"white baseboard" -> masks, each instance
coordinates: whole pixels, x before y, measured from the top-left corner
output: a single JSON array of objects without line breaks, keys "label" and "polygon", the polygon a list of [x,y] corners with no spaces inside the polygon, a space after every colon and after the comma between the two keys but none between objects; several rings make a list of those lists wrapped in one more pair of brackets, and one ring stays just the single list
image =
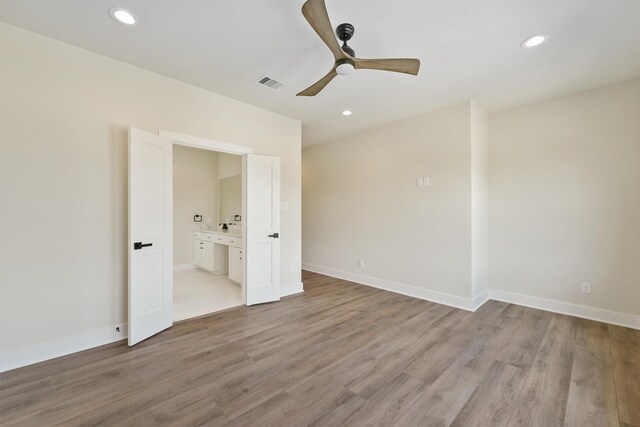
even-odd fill
[{"label": "white baseboard", "polygon": [[[0,373],[63,356],[114,342],[127,338],[127,324],[120,324],[66,337],[9,350],[4,352],[0,352]],[[297,294],[303,292],[303,283],[295,283],[293,284],[285,285],[281,287],[281,297]],[[115,330],[118,326],[120,328],[119,332]],[[193,264],[192,266],[183,269],[193,268]]]},{"label": "white baseboard", "polygon": [[[0,372],[4,372],[81,351],[118,341],[127,338],[127,324],[120,324],[91,331],[54,340],[22,347],[0,353]],[[115,330],[119,327],[119,332]]]},{"label": "white baseboard", "polygon": [[490,300],[490,290],[484,290],[484,291],[472,299],[472,310],[470,311],[474,311],[474,312],[487,302]]},{"label": "white baseboard", "polygon": [[[306,270],[417,298],[471,311],[475,311],[489,300],[495,300],[602,322],[640,330],[640,316],[616,312],[521,294],[492,289],[486,290],[474,298],[469,299],[366,276],[304,263],[301,267]],[[127,335],[127,324],[120,324],[54,340],[18,348],[0,353],[0,372],[4,372],[125,339]],[[287,296],[303,292],[303,283],[296,283],[281,286],[281,297]],[[118,326],[120,331],[115,331]]]},{"label": "white baseboard", "polygon": [[635,329],[640,329],[640,316],[611,311],[597,308],[569,303],[516,293],[492,289],[489,292],[489,299],[520,305],[538,309],[602,322]]},{"label": "white baseboard", "polygon": [[474,311],[480,306],[478,301],[472,299],[420,288],[413,286],[390,281],[321,266],[302,263],[302,269],[342,279],[389,291],[446,305],[470,311]]},{"label": "white baseboard", "polygon": [[490,299],[529,307],[561,314],[569,315],[640,330],[640,316],[616,312],[558,301],[492,289],[486,290],[472,299],[468,299],[461,297],[415,287],[407,285],[321,266],[302,263],[302,269],[349,281],[446,305],[474,312]]},{"label": "white baseboard", "polygon": [[297,283],[286,285],[281,286],[281,297],[283,297],[300,293],[304,292],[303,285],[303,283],[299,282],[301,283]]},{"label": "white baseboard", "polygon": [[195,264],[191,263],[190,264],[186,264],[174,265],[173,267],[173,271],[177,271],[188,270],[196,268]]}]

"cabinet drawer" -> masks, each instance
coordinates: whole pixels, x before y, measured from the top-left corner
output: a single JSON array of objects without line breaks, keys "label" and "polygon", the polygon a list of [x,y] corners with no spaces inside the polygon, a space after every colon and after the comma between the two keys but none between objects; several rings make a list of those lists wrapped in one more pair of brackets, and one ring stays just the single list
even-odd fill
[{"label": "cabinet drawer", "polygon": [[194,232],[194,239],[205,241],[214,242],[216,242],[214,234],[203,232]]},{"label": "cabinet drawer", "polygon": [[219,244],[228,245],[229,243],[229,236],[219,235],[213,235],[213,242]]},{"label": "cabinet drawer", "polygon": [[236,237],[230,237],[229,235],[228,240],[228,245],[232,247],[238,247],[238,248],[242,247],[242,238]]}]

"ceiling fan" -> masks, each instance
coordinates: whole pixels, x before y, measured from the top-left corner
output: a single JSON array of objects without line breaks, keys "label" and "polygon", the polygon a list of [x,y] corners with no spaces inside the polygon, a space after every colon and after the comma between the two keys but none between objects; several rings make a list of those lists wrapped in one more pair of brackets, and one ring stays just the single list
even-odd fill
[{"label": "ceiling fan", "polygon": [[418,74],[420,63],[419,59],[405,58],[371,59],[361,59],[355,57],[355,51],[346,44],[354,34],[354,26],[345,22],[336,28],[336,34],[343,43],[342,48],[334,36],[332,26],[329,19],[324,0],[307,0],[302,7],[302,13],[312,27],[333,53],[335,60],[334,66],[325,76],[308,88],[297,94],[297,96],[316,96],[336,75],[347,75],[358,69],[369,69],[398,72],[414,75]]}]

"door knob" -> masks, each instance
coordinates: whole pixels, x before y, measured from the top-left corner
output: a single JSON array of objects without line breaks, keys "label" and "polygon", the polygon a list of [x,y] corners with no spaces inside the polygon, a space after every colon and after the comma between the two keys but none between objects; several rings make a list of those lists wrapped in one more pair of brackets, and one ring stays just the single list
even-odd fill
[{"label": "door knob", "polygon": [[152,246],[152,243],[147,243],[143,244],[142,242],[134,242],[134,250],[138,250],[143,248],[144,247],[148,247]]},{"label": "door knob", "polygon": [[279,233],[274,233],[270,235],[267,236],[270,237],[275,238],[279,238]]}]

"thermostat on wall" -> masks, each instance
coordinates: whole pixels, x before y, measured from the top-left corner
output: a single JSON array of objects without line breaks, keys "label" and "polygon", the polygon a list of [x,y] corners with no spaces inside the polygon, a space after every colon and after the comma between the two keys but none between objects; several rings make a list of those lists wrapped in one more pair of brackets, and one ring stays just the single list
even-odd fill
[{"label": "thermostat on wall", "polygon": [[202,222],[203,218],[202,215],[200,215],[196,214],[195,216],[194,214],[194,222]]}]

